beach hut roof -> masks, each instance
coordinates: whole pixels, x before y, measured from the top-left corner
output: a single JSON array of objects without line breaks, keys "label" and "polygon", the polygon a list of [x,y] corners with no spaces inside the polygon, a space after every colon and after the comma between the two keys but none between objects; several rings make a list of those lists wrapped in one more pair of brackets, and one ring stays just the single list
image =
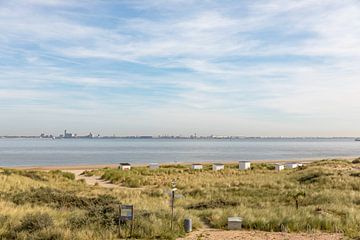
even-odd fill
[{"label": "beach hut roof", "polygon": [[131,166],[131,164],[129,163],[120,163],[121,166]]}]

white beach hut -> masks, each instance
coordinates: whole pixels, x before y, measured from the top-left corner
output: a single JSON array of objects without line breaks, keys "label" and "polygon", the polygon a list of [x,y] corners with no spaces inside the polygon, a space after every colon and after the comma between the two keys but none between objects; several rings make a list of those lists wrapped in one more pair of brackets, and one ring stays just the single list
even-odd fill
[{"label": "white beach hut", "polygon": [[192,169],[195,170],[202,170],[203,169],[203,165],[201,164],[195,163],[197,164],[192,164]]},{"label": "white beach hut", "polygon": [[131,164],[129,163],[120,163],[119,168],[122,170],[130,170],[131,168]]},{"label": "white beach hut", "polygon": [[240,161],[239,164],[239,169],[242,170],[246,170],[251,168],[251,162],[249,161]]},{"label": "white beach hut", "polygon": [[149,163],[149,169],[154,170],[154,169],[158,169],[159,167],[159,163]]},{"label": "white beach hut", "polygon": [[224,164],[220,163],[214,163],[212,166],[212,170],[215,171],[223,170],[224,168]]},{"label": "white beach hut", "polygon": [[277,164],[276,163],[275,168],[276,171],[280,171],[284,170],[284,165],[282,164]]},{"label": "white beach hut", "polygon": [[298,164],[296,163],[286,163],[285,166],[287,169],[293,169],[298,167]]}]

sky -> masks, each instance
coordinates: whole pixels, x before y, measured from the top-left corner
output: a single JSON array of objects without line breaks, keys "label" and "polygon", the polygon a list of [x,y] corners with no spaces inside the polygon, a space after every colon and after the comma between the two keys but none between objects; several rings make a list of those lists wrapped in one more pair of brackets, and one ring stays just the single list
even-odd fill
[{"label": "sky", "polygon": [[82,0],[78,1],[54,0],[0,0],[0,135],[38,135],[42,133],[60,134],[65,129],[79,134],[98,133],[105,135],[187,135],[195,133],[199,135],[275,136],[360,136],[360,0],[304,0],[300,1],[278,0],[217,0]]}]

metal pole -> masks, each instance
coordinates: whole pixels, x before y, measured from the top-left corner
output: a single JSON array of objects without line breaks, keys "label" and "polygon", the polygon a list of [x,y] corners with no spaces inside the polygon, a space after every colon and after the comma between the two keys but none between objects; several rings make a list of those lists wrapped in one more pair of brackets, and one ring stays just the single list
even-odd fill
[{"label": "metal pole", "polygon": [[172,190],[171,203],[171,230],[173,230],[173,226],[174,212],[174,204],[175,192],[176,191]]}]

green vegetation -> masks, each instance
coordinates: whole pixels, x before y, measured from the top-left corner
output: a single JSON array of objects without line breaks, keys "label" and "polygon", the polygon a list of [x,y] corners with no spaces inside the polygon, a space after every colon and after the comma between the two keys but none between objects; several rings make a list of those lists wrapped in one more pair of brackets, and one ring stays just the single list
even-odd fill
[{"label": "green vegetation", "polygon": [[[268,231],[280,231],[299,232],[316,231],[339,232],[353,238],[360,237],[360,173],[357,162],[334,160],[324,160],[311,163],[301,168],[276,172],[273,164],[253,164],[252,170],[238,171],[236,164],[229,164],[224,171],[213,172],[210,165],[206,165],[202,171],[191,170],[190,166],[178,165],[169,165],[153,170],[143,167],[136,167],[129,171],[108,168],[85,172],[86,176],[100,176],[111,183],[118,184],[119,188],[109,189],[98,186],[88,186],[82,181],[76,181],[74,174],[57,171],[48,172],[0,169],[0,239],[119,239],[117,222],[119,204],[134,204],[136,212],[133,233],[133,238],[149,238],[172,239],[183,235],[182,222],[185,217],[192,218],[195,230],[205,224],[215,228],[226,228],[228,216],[241,216],[244,220],[244,228]],[[177,183],[177,197],[175,205],[175,221],[174,231],[170,232],[170,221],[171,211],[169,205],[171,183],[175,179]],[[121,226],[121,237],[129,234],[130,226],[125,224]]]}]

